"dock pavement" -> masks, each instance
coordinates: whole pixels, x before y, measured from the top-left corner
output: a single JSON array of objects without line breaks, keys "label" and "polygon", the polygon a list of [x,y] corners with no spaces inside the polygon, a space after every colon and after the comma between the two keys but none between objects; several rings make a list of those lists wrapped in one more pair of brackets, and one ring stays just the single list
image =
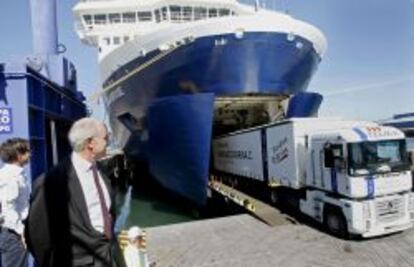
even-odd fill
[{"label": "dock pavement", "polygon": [[248,214],[239,215],[199,221],[147,228],[147,246],[150,262],[156,261],[156,267],[185,267],[189,266],[198,267],[245,267],[304,266],[308,267],[319,266],[323,267],[334,266],[360,267],[367,266],[414,266],[414,229],[378,238],[347,241],[336,238],[315,228],[300,224],[289,224],[272,227]]}]

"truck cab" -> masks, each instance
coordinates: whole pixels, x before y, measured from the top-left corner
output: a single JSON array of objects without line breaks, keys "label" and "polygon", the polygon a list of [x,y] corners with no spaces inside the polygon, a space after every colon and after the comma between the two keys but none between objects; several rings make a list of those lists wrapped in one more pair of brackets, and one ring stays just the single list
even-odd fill
[{"label": "truck cab", "polygon": [[410,228],[414,217],[414,199],[411,192],[412,186],[412,179],[404,134],[396,128],[381,126],[361,126],[356,127],[332,130],[307,136],[308,140],[307,144],[309,156],[305,173],[306,193],[306,200],[301,200],[300,207],[301,211],[322,222],[333,232],[339,235],[356,234],[366,237],[384,234]]}]

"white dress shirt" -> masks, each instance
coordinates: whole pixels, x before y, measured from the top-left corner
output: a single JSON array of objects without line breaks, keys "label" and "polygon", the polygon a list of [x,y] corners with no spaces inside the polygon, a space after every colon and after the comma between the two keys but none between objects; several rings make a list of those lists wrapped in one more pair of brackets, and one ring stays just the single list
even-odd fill
[{"label": "white dress shirt", "polygon": [[[96,187],[91,167],[92,163],[84,159],[74,152],[71,157],[71,159],[80,182],[86,202],[89,216],[91,222],[93,227],[98,231],[104,233],[104,225],[103,216],[100,203],[98,191]],[[105,183],[102,178],[98,170],[99,181],[103,191],[106,204],[109,210],[111,205],[111,201],[108,190]]]},{"label": "white dress shirt", "polygon": [[1,216],[4,220],[4,222],[1,226],[11,229],[20,234],[22,234],[24,229],[23,221],[27,218],[29,206],[29,201],[31,190],[31,184],[28,180],[22,167],[14,164],[5,164],[0,170],[0,200],[2,211]]}]

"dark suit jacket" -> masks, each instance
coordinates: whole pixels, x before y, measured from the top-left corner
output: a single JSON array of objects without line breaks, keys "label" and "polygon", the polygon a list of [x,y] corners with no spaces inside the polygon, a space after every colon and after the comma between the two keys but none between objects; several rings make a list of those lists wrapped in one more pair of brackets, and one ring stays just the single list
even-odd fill
[{"label": "dark suit jacket", "polygon": [[[114,263],[120,254],[116,239],[110,240],[103,234],[94,229],[89,218],[86,202],[76,172],[70,159],[66,159],[55,167],[43,177],[38,178],[34,183],[26,230],[26,239],[29,251],[33,254],[38,266],[43,267],[90,266],[96,266],[108,267],[123,266],[123,262]],[[114,196],[110,182],[104,173],[100,171],[114,203]],[[115,215],[114,209],[110,208],[114,219]]]}]

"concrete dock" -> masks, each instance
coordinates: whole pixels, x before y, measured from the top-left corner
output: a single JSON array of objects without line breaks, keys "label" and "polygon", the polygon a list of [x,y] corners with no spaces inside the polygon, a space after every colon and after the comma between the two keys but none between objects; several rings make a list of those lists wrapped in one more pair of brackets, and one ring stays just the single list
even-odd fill
[{"label": "concrete dock", "polygon": [[347,241],[336,238],[306,225],[290,224],[272,227],[247,214],[200,221],[148,228],[148,251],[150,262],[155,261],[158,267],[192,266],[203,267],[212,266],[217,267],[244,266],[248,267],[285,266],[376,266],[414,266],[414,229],[391,235],[367,240]]}]

